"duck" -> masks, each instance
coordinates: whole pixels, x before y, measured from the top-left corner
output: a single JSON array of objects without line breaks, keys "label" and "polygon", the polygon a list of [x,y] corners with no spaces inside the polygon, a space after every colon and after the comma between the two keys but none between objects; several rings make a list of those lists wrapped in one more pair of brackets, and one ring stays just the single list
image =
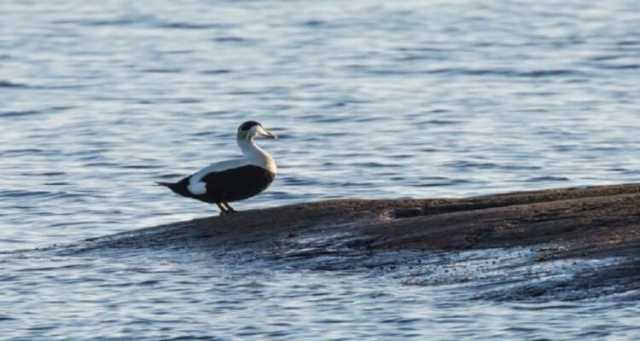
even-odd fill
[{"label": "duck", "polygon": [[188,176],[176,182],[157,182],[158,185],[166,187],[180,196],[214,204],[218,207],[221,216],[237,213],[228,203],[247,199],[259,194],[268,188],[275,178],[278,170],[276,163],[270,154],[258,146],[254,140],[261,138],[270,139],[277,139],[277,136],[266,129],[258,121],[246,121],[238,127],[236,137],[237,144],[242,153],[242,157],[213,163]]}]

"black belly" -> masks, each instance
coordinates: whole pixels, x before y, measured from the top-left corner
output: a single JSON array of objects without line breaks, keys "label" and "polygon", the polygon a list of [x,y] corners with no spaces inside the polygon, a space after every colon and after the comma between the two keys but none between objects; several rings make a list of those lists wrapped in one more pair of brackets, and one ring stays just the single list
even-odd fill
[{"label": "black belly", "polygon": [[189,177],[182,179],[178,184],[181,190],[176,192],[179,194],[197,199],[208,203],[223,202],[231,202],[246,199],[259,194],[267,188],[275,178],[275,174],[261,167],[250,165],[218,172],[210,173],[203,177],[202,181],[206,183],[206,193],[201,195],[193,195],[187,189],[189,181]]}]

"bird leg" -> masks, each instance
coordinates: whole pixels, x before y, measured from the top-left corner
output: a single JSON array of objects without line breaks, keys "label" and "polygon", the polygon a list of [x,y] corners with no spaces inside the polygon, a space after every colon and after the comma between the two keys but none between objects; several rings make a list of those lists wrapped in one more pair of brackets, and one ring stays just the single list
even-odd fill
[{"label": "bird leg", "polygon": [[222,204],[226,207],[227,211],[229,214],[238,212],[232,208],[229,204],[228,202],[223,202]]},{"label": "bird leg", "polygon": [[214,203],[217,205],[220,211],[220,214],[218,215],[222,216],[226,215],[230,212],[219,202]]}]

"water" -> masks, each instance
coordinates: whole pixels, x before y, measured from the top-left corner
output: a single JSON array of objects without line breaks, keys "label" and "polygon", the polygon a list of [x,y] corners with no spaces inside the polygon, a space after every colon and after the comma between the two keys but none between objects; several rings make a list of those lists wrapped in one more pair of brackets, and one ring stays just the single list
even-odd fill
[{"label": "water", "polygon": [[640,2],[628,0],[602,2],[502,1],[305,2],[301,1],[114,1],[0,1],[0,251],[0,339],[84,339],[134,336],[139,339],[203,338],[378,338],[404,337],[449,339],[526,338],[631,338],[638,333],[638,305],[605,299],[574,303],[516,303],[471,299],[464,287],[407,285],[399,273],[362,270],[321,271],[249,258],[243,261],[207,250],[158,250],[106,251],[73,256],[32,249],[213,214],[213,207],[179,198],[152,184],[158,180],[176,179],[211,162],[238,155],[233,138],[238,123],[255,118],[281,136],[280,140],[261,144],[275,156],[281,171],[268,193],[233,206],[242,209],[347,197],[367,198],[461,196],[565,186],[634,182],[640,180],[640,95]]}]

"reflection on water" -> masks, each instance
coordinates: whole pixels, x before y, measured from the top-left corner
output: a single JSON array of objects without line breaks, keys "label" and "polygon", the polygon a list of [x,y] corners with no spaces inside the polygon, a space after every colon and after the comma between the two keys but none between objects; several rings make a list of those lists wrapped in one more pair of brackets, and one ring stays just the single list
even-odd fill
[{"label": "reflection on water", "polygon": [[370,2],[190,1],[170,4],[153,0],[133,3],[111,0],[88,6],[83,1],[13,2],[2,4],[4,34],[0,35],[0,227],[0,291],[0,336],[42,340],[135,336],[149,339],[209,336],[295,338],[429,337],[444,338],[594,338],[612,336],[632,338],[638,308],[599,301],[575,304],[513,304],[469,299],[464,290],[451,287],[405,285],[391,273],[364,271],[315,271],[231,258],[209,252],[144,250],[70,257],[11,250],[31,249],[217,213],[212,207],[177,197],[152,184],[158,180],[175,179],[212,162],[239,154],[232,137],[239,122],[251,118],[263,122],[282,138],[262,144],[278,161],[281,172],[267,193],[233,207],[243,209],[343,197],[369,198],[459,196],[554,187],[639,181],[640,173],[640,116],[637,89],[640,27],[637,2],[622,0],[598,3],[507,2],[439,1],[374,4]]}]

